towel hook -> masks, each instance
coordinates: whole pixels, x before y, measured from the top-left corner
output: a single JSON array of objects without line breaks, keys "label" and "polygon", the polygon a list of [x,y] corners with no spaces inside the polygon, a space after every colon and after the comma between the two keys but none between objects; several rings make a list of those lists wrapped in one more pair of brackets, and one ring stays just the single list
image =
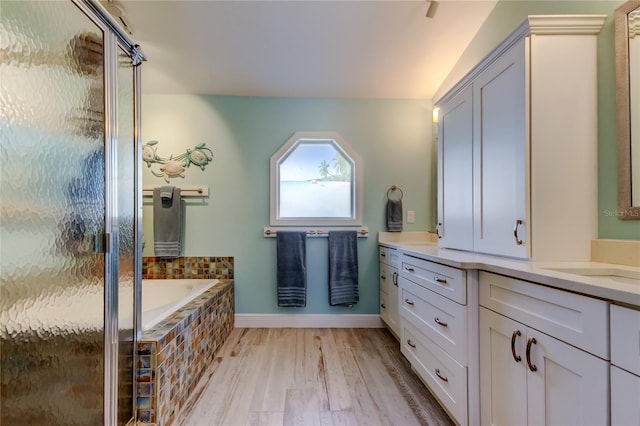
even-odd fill
[{"label": "towel hook", "polygon": [[391,192],[398,190],[400,193],[400,198],[397,200],[401,200],[403,197],[403,193],[402,189],[395,185],[392,185],[387,192],[387,198],[390,199],[389,195],[390,195]]}]

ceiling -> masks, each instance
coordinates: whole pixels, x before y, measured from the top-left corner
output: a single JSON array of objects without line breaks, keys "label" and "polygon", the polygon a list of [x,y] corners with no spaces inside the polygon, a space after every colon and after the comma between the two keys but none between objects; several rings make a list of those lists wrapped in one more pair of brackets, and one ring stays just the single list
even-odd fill
[{"label": "ceiling", "polygon": [[420,0],[296,0],[283,1],[267,0],[195,1],[111,0],[110,11],[123,17],[132,32],[132,38],[140,45],[148,60],[143,66],[143,93],[215,94],[247,96],[365,98],[406,98],[431,99],[495,5],[495,0],[445,0],[434,2],[435,14],[433,18],[424,17],[431,2]]}]

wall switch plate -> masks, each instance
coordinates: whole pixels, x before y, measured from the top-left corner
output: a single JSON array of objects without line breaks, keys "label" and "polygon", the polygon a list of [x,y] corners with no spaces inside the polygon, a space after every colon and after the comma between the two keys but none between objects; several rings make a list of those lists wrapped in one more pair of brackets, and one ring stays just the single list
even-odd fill
[{"label": "wall switch plate", "polygon": [[408,211],[407,212],[407,223],[415,223],[415,211],[410,210]]}]

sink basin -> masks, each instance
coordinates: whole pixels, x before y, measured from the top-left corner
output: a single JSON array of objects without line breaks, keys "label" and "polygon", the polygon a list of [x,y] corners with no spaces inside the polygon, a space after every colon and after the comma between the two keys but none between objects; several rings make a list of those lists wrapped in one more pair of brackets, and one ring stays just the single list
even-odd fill
[{"label": "sink basin", "polygon": [[605,280],[611,280],[622,283],[629,284],[640,284],[640,271],[615,268],[585,268],[559,267],[557,268],[546,268],[546,269],[558,272],[566,273]]}]

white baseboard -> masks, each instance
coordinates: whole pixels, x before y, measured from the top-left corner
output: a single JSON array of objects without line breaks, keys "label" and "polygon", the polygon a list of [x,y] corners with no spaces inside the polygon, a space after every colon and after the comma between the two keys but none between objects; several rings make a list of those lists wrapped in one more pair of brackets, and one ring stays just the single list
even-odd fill
[{"label": "white baseboard", "polygon": [[238,328],[384,328],[385,326],[379,315],[371,314],[368,315],[364,314],[235,314],[235,327]]}]

